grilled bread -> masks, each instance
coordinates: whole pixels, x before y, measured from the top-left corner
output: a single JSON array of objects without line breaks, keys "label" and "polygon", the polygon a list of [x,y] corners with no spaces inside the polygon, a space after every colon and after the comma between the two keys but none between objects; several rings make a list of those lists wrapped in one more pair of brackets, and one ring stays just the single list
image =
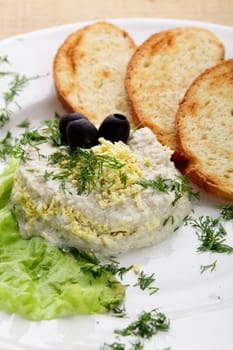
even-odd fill
[{"label": "grilled bread", "polygon": [[194,182],[207,191],[219,197],[227,199],[233,200],[233,59],[230,59],[207,70],[196,79],[187,91],[183,100],[180,105],[177,115],[177,141],[184,155],[189,161],[185,171],[187,176]]},{"label": "grilled bread", "polygon": [[142,125],[149,126],[163,145],[168,145],[171,149],[175,151],[174,159],[181,159],[177,145],[176,139],[175,118],[179,103],[182,99],[186,90],[193,80],[203,71],[207,68],[221,62],[224,58],[224,48],[222,44],[214,34],[204,29],[198,28],[187,27],[172,29],[153,34],[141,45],[137,48],[128,65],[125,83],[127,92],[136,116]]},{"label": "grilled bread", "polygon": [[119,113],[125,115],[133,123],[132,110],[125,90],[124,81],[127,64],[136,47],[134,42],[127,32],[116,26],[107,22],[96,22],[72,33],[64,42],[58,50],[54,60],[53,71],[55,84],[59,98],[67,112],[81,112],[98,126],[107,115],[114,113]]}]

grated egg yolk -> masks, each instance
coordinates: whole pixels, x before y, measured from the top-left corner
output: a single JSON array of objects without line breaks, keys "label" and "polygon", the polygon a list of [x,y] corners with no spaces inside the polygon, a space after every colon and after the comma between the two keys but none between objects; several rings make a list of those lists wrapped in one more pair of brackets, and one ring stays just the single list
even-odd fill
[{"label": "grated egg yolk", "polygon": [[[115,158],[124,165],[117,172],[116,169],[106,168],[103,169],[103,175],[97,189],[99,190],[97,196],[101,208],[112,206],[116,204],[123,204],[125,201],[127,196],[134,196],[136,201],[138,202],[138,195],[142,188],[139,184],[138,186],[139,181],[143,176],[143,172],[139,167],[137,158],[126,144],[120,141],[115,143],[113,143],[103,138],[100,139],[100,144],[92,148],[93,152],[96,154],[105,155],[109,155]],[[125,176],[125,183],[123,180],[123,176]]]}]

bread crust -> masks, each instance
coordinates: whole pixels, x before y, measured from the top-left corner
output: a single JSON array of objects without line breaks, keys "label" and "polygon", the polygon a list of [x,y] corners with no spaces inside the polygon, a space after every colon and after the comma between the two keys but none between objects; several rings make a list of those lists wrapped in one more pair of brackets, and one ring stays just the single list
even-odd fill
[{"label": "bread crust", "polygon": [[224,59],[224,49],[223,45],[213,33],[201,28],[183,27],[166,30],[152,35],[138,47],[129,62],[125,79],[126,89],[133,107],[138,119],[142,125],[150,127],[157,136],[160,142],[174,150],[174,154],[173,158],[177,160],[184,160],[179,151],[176,140],[175,117],[179,104],[182,99],[187,88],[197,76],[208,67],[212,66],[220,62]]},{"label": "bread crust", "polygon": [[66,111],[71,112],[80,112],[87,116],[91,121],[98,125],[108,114],[117,113],[125,114],[133,125],[135,117],[127,96],[124,85],[124,80],[126,68],[129,59],[135,50],[136,46],[133,40],[126,31],[108,22],[101,21],[86,26],[69,35],[62,44],[58,50],[54,59],[53,66],[53,75],[58,97]]},{"label": "bread crust", "polygon": [[183,155],[188,161],[185,173],[191,180],[206,191],[218,197],[229,200],[233,200],[233,99],[233,59],[228,59],[217,65],[206,70],[196,78],[187,91],[179,107],[176,118],[177,140],[179,148]]}]

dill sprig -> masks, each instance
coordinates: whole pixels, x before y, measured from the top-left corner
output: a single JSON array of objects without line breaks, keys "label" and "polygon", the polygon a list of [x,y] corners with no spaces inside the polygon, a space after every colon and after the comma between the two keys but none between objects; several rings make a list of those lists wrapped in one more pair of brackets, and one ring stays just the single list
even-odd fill
[{"label": "dill sprig", "polygon": [[210,270],[212,272],[216,269],[217,261],[216,259],[213,263],[206,265],[202,265],[200,266],[201,272],[202,273],[208,270]]},{"label": "dill sprig", "polygon": [[100,260],[92,250],[78,250],[74,248],[69,248],[69,251],[74,255],[77,260],[84,262],[84,263],[81,268],[82,270],[90,273],[95,277],[99,277],[104,273],[109,272],[114,275],[119,275],[122,280],[123,275],[133,268],[133,264],[128,267],[119,266],[121,265],[118,261],[114,261],[110,259],[105,263],[100,261]]},{"label": "dill sprig", "polygon": [[124,336],[134,335],[142,338],[146,338],[149,339],[159,331],[165,331],[169,330],[170,322],[166,315],[160,312],[156,309],[151,310],[153,311],[147,312],[143,311],[139,316],[137,320],[131,323],[130,325],[123,329],[116,329],[114,332],[117,334]]},{"label": "dill sprig", "polygon": [[[20,75],[19,73],[11,71],[6,71],[6,70],[0,72],[0,76],[2,77],[7,76],[12,76],[12,79],[9,81],[8,86],[8,90],[4,92],[3,91],[2,97],[3,95],[3,106],[0,106],[0,128],[2,128],[9,120],[13,113],[13,112],[10,107],[10,105],[24,88],[25,88],[30,80],[38,78],[38,76],[32,77],[27,77],[24,75]],[[9,64],[9,61],[7,55],[2,55],[4,56],[0,56],[0,64],[4,63]]]},{"label": "dill sprig", "polygon": [[167,183],[167,180],[163,179],[160,174],[155,180],[141,179],[139,183],[140,183],[141,186],[145,188],[145,189],[150,188],[154,190],[158,190],[158,191],[167,193],[169,190]]},{"label": "dill sprig", "polygon": [[150,290],[150,294],[152,294],[156,293],[159,289],[159,288],[151,286],[154,281],[155,281],[154,274],[153,272],[151,275],[146,275],[144,271],[141,271],[139,274],[137,283],[133,285],[135,286],[139,286],[140,288],[140,289],[144,290],[148,288]]},{"label": "dill sprig", "polygon": [[101,264],[100,262],[96,263],[90,262],[86,262],[81,268],[83,271],[91,273],[93,277],[100,277],[103,273],[108,272],[109,272],[114,275],[119,275],[122,280],[123,274],[124,274],[133,268],[133,266],[132,265],[128,267],[121,267],[118,262],[113,263],[103,263]]},{"label": "dill sprig", "polygon": [[9,64],[8,56],[7,55],[4,55],[0,56],[0,64],[4,63],[8,63]]},{"label": "dill sprig", "polygon": [[94,265],[96,265],[100,264],[100,260],[92,250],[78,250],[74,248],[70,248],[71,253],[77,257],[75,258],[80,258]]},{"label": "dill sprig", "polygon": [[25,159],[25,152],[20,143],[17,142],[13,143],[12,142],[13,138],[11,133],[12,132],[8,131],[5,136],[0,142],[0,157],[1,159],[5,159],[9,156],[15,158]]},{"label": "dill sprig", "polygon": [[18,124],[17,125],[18,128],[21,128],[28,129],[30,125],[31,124],[29,120],[26,119],[22,121]]},{"label": "dill sprig", "polygon": [[110,311],[112,312],[113,316],[120,318],[122,318],[126,316],[127,314],[126,310],[125,305],[121,306],[117,305],[115,305],[111,307]]},{"label": "dill sprig", "polygon": [[125,349],[132,350],[142,350],[144,348],[144,344],[140,341],[138,339],[135,343],[131,343],[131,344],[130,348],[126,348],[126,344],[118,342],[115,342],[111,344],[105,343],[104,344],[100,349],[101,350],[127,350]]},{"label": "dill sprig", "polygon": [[35,129],[36,130],[27,131],[21,135],[21,137],[19,140],[19,144],[26,146],[25,145],[33,146],[37,146],[42,143],[47,141],[48,140],[48,136],[46,136],[40,133],[40,131]]},{"label": "dill sprig", "polygon": [[0,77],[5,77],[6,76],[13,75],[14,77],[15,73],[16,72],[8,71],[0,71]]},{"label": "dill sprig", "polygon": [[42,136],[38,130],[33,130],[31,131],[26,131],[26,132],[22,134],[20,138],[13,138],[11,132],[8,131],[5,136],[0,142],[0,158],[5,159],[10,156],[11,157],[19,158],[23,160],[26,160],[26,156],[25,147],[26,145],[30,145],[34,147],[38,146],[41,143],[46,141],[48,137]]},{"label": "dill sprig", "polygon": [[104,342],[103,346],[101,346],[100,350],[124,350],[126,349],[126,345],[123,343],[115,342],[111,344],[105,343]]},{"label": "dill sprig", "polygon": [[219,205],[218,208],[221,209],[221,213],[220,214],[223,219],[228,220],[232,220],[233,218],[233,204],[229,204],[227,205]]},{"label": "dill sprig", "polygon": [[140,341],[138,339],[135,343],[131,343],[131,347],[132,346],[129,350],[142,350],[144,348],[144,344]]},{"label": "dill sprig", "polygon": [[59,131],[59,116],[56,112],[55,115],[54,119],[50,120],[45,120],[44,123],[45,127],[45,131],[49,132],[50,136],[50,140],[52,140],[53,144],[58,147],[59,146],[62,144],[61,137],[61,135]]},{"label": "dill sprig", "polygon": [[123,279],[123,275],[129,271],[133,269],[133,265],[131,265],[127,267],[118,267],[117,274],[119,275],[120,279]]},{"label": "dill sprig", "polygon": [[101,276],[106,272],[105,268],[101,265],[98,264],[98,265],[86,262],[82,267],[81,265],[81,270],[86,273],[91,273],[91,275],[95,278],[97,278]]},{"label": "dill sprig", "polygon": [[169,215],[168,217],[164,219],[163,223],[163,227],[164,226],[170,222],[172,226],[174,224],[175,220],[174,216],[173,215]]},{"label": "dill sprig", "polygon": [[190,218],[186,221],[191,224],[191,225],[195,230],[197,236],[201,244],[197,250],[201,252],[210,251],[218,253],[229,253],[227,254],[233,253],[233,247],[229,245],[225,244],[226,237],[227,233],[225,229],[218,218],[213,218],[209,216],[202,216],[196,219]]},{"label": "dill sprig", "polygon": [[[38,145],[45,142],[52,142],[56,146],[60,144],[60,136],[58,135],[57,128],[58,122],[56,117],[52,120],[46,120],[42,123],[42,127],[38,129],[29,130],[30,122],[26,120],[22,121],[22,122],[16,126],[20,127],[25,128],[25,132],[21,134],[18,138],[13,138],[10,131],[7,132],[5,136],[0,142],[0,158],[5,159],[10,156],[10,157],[14,157],[19,158],[23,160],[26,160],[25,146],[31,146],[37,148]],[[0,126],[1,124],[1,118],[0,120]]]},{"label": "dill sprig", "polygon": [[178,200],[186,193],[187,193],[190,200],[199,200],[199,193],[194,191],[190,185],[189,185],[186,177],[184,176],[179,176],[178,175],[176,179],[163,179],[160,174],[155,180],[142,179],[139,183],[139,184],[145,188],[151,188],[151,189],[166,193],[170,192],[174,192],[175,194],[175,198],[172,204],[175,205]]},{"label": "dill sprig", "polygon": [[9,103],[13,101],[16,96],[20,93],[30,80],[35,79],[33,78],[29,78],[23,75],[21,76],[17,73],[15,73],[14,78],[9,84],[9,90],[3,93],[4,100],[5,100],[6,105],[7,107]]},{"label": "dill sprig", "polygon": [[12,111],[5,106],[5,107],[0,108],[0,128],[2,128],[10,118],[13,113]]},{"label": "dill sprig", "polygon": [[[4,126],[7,121],[9,120],[11,115],[12,115],[12,111],[7,108],[7,104],[5,100],[4,102],[4,106],[2,107],[0,107],[0,128]],[[0,64],[5,63],[9,64],[8,56],[7,55],[3,55],[1,56],[0,57]],[[0,74],[1,78],[2,77],[13,74],[14,76],[14,73],[7,71],[1,71]],[[4,94],[3,95],[4,97]]]},{"label": "dill sprig", "polygon": [[[50,164],[58,164],[61,170],[55,173],[51,174],[51,179],[67,179],[70,175],[72,178],[72,182],[76,184],[76,190],[78,195],[85,194],[90,194],[93,189],[99,184],[102,176],[104,168],[109,168],[119,170],[123,168],[125,164],[122,163],[112,156],[108,155],[95,154],[91,149],[77,148],[68,154],[65,149],[61,150],[61,148],[50,156]],[[120,173],[120,177],[124,182],[125,177],[122,178]]]}]

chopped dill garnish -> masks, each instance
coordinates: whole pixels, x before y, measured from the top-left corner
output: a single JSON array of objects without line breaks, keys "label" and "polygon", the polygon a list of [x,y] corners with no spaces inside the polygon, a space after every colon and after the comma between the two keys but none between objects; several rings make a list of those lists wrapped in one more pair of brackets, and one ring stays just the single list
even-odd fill
[{"label": "chopped dill garnish", "polygon": [[89,262],[85,263],[82,267],[81,265],[81,269],[83,272],[87,272],[91,273],[94,278],[97,278],[101,276],[105,271],[105,270],[102,265],[97,264],[99,265],[97,265],[92,263],[87,263]]},{"label": "chopped dill garnish", "polygon": [[103,346],[101,346],[100,350],[124,350],[126,349],[126,345],[123,343],[115,342],[111,344],[105,343],[104,342]]},{"label": "chopped dill garnish", "polygon": [[122,318],[126,316],[127,314],[126,309],[124,304],[122,307],[114,305],[115,306],[112,306],[110,310],[112,313],[114,317]]},{"label": "chopped dill garnish", "polygon": [[126,344],[117,342],[111,343],[113,344],[104,343],[104,345],[99,349],[102,350],[127,350],[125,349],[132,350],[142,350],[144,348],[144,344],[140,341],[138,339],[135,343],[131,343],[131,344],[130,348],[126,348]]},{"label": "chopped dill garnish", "polygon": [[152,188],[153,190],[157,190],[166,193],[170,192],[174,192],[175,194],[175,198],[172,204],[175,205],[178,200],[182,197],[183,197],[184,193],[187,193],[190,200],[199,200],[199,194],[198,192],[194,192],[191,186],[189,185],[185,176],[177,176],[177,180],[169,179],[164,179],[160,176],[158,176],[156,180],[151,180],[143,179],[138,183],[145,188]]},{"label": "chopped dill garnish", "polygon": [[171,180],[169,186],[170,186],[170,190],[175,192],[175,200],[173,201],[173,205],[185,194],[183,193],[187,193],[190,200],[195,200],[195,201],[199,200],[200,196],[199,192],[195,192],[192,187],[188,184],[187,178],[184,176],[178,176],[177,179],[177,181]]},{"label": "chopped dill garnish", "polygon": [[233,218],[233,204],[229,204],[227,205],[219,205],[218,208],[221,209],[221,213],[220,213],[222,218],[226,220],[232,220]]},{"label": "chopped dill garnish", "polygon": [[21,77],[17,72],[14,76],[14,78],[9,84],[9,90],[3,93],[4,101],[5,99],[6,106],[11,102],[13,101],[15,97],[20,93],[30,80],[35,79],[33,78],[29,78],[23,75]]},{"label": "chopped dill garnish", "polygon": [[131,323],[130,325],[123,329],[116,329],[114,332],[117,334],[124,336],[134,335],[142,338],[146,338],[149,339],[159,331],[166,331],[168,330],[170,326],[170,322],[166,315],[160,312],[156,309],[151,310],[153,311],[147,312],[143,311],[139,316],[137,320]]},{"label": "chopped dill garnish", "polygon": [[72,253],[73,254],[85,260],[90,263],[95,265],[100,264],[100,261],[96,255],[92,250],[78,250],[74,248],[70,248],[70,249]]},{"label": "chopped dill garnish", "polygon": [[[21,123],[16,126],[20,127],[25,128],[25,132],[21,134],[18,138],[13,138],[10,131],[7,132],[5,136],[0,142],[0,158],[5,159],[10,156],[10,157],[14,157],[19,158],[23,160],[26,160],[25,146],[31,146],[37,148],[38,145],[45,142],[52,142],[56,145],[60,144],[58,136],[56,133],[58,122],[56,118],[53,120],[45,120],[42,125],[42,128],[30,130],[27,129],[30,125],[30,122],[26,120],[22,121]],[[50,175],[46,173],[44,178],[48,180],[52,173]],[[1,115],[0,117],[0,126],[1,124]]]},{"label": "chopped dill garnish", "polygon": [[126,187],[128,178],[127,173],[123,172],[120,172],[120,175],[121,181],[124,186],[125,187]]},{"label": "chopped dill garnish", "polygon": [[130,270],[134,266],[124,267],[120,267],[118,262],[113,263],[108,263],[104,264],[103,262],[101,265],[100,261],[96,262],[88,262],[84,265],[83,265],[81,269],[84,271],[91,273],[93,276],[94,277],[98,277],[102,275],[102,273],[106,272],[110,272],[111,274],[116,275],[118,274],[122,280],[123,273],[124,274]]},{"label": "chopped dill garnish", "polygon": [[123,269],[126,273],[126,271],[124,267],[119,267],[119,262],[112,262],[110,263],[104,264],[103,266],[105,270],[110,272],[115,275],[119,273],[120,271],[121,275],[122,275],[122,273]]},{"label": "chopped dill garnish", "polygon": [[133,269],[133,265],[131,265],[127,267],[119,267],[117,271],[118,276],[119,274],[120,279],[122,279],[124,274]]},{"label": "chopped dill garnish", "polygon": [[49,132],[51,136],[50,137],[52,141],[55,146],[59,146],[62,144],[61,140],[61,136],[60,134],[58,124],[59,126],[59,116],[56,112],[55,114],[55,118],[51,120],[46,120],[44,123],[46,127],[46,129],[45,130]]},{"label": "chopped dill garnish", "polygon": [[85,264],[80,268],[84,271],[91,273],[94,277],[98,277],[102,275],[102,273],[109,272],[114,275],[118,274],[121,278],[122,279],[123,274],[124,274],[134,267],[133,266],[133,265],[126,267],[119,266],[119,262],[110,260],[110,262],[106,263],[100,261],[100,260],[93,251],[82,250],[80,251],[74,248],[69,248],[69,251],[74,255],[76,259],[80,261],[80,260],[85,261]]},{"label": "chopped dill garnish", "polygon": [[212,273],[216,268],[217,261],[216,259],[213,263],[206,265],[202,265],[200,266],[201,272],[202,273],[208,270],[210,270]]},{"label": "chopped dill garnish", "polygon": [[29,122],[31,121],[29,121],[25,119],[26,120],[24,120],[16,126],[19,128],[23,128],[28,129],[31,123]]},{"label": "chopped dill garnish", "polygon": [[9,76],[10,75],[14,75],[15,73],[11,71],[0,71],[0,77]]},{"label": "chopped dill garnish", "polygon": [[[104,168],[109,168],[119,170],[123,168],[125,164],[122,163],[112,156],[108,155],[95,154],[91,149],[76,148],[76,149],[69,153],[65,152],[65,150],[59,150],[54,153],[50,157],[50,164],[58,164],[61,170],[55,173],[50,177],[53,179],[66,179],[71,176],[72,177],[72,181],[76,183],[76,190],[78,195],[85,194],[90,194],[93,189],[99,184],[102,176]],[[122,180],[122,171],[119,176]],[[123,180],[126,178],[123,176]]]},{"label": "chopped dill garnish", "polygon": [[8,63],[9,64],[8,56],[7,55],[4,55],[0,56],[0,64],[4,63]]},{"label": "chopped dill garnish", "polygon": [[36,130],[27,131],[20,136],[19,142],[21,145],[25,145],[36,146],[44,142],[48,139],[48,137],[41,134],[40,131],[35,129]]},{"label": "chopped dill garnish", "polygon": [[0,142],[0,157],[1,159],[5,159],[9,156],[16,158],[24,159],[25,153],[22,147],[19,143],[12,143],[12,135],[10,131],[8,131],[5,136]]},{"label": "chopped dill garnish", "polygon": [[151,286],[151,284],[155,281],[154,274],[153,272],[151,275],[147,276],[144,271],[139,272],[138,281],[134,286],[139,286],[140,288],[140,289],[144,290],[148,288],[150,290],[150,294],[152,294],[156,293],[159,289],[159,288]]},{"label": "chopped dill garnish", "polygon": [[[0,74],[1,77],[10,76],[12,77],[8,83],[7,82],[8,90],[2,93],[3,101],[4,105],[0,107],[0,128],[2,128],[9,120],[13,112],[10,107],[10,104],[15,101],[15,97],[17,97],[22,90],[26,87],[29,81],[33,79],[38,78],[38,76],[33,77],[29,77],[29,78],[24,75],[20,75],[19,73],[11,71],[1,71]],[[9,64],[8,56],[4,55],[0,57],[0,64],[5,63]]]},{"label": "chopped dill garnish", "polygon": [[134,343],[131,343],[132,347],[130,350],[142,350],[144,348],[144,344],[140,341],[139,340]]},{"label": "chopped dill garnish", "polygon": [[9,110],[6,106],[1,108],[0,109],[0,128],[2,128],[10,118],[13,113],[11,110]]},{"label": "chopped dill garnish", "polygon": [[137,130],[141,127],[143,126],[143,122],[138,123],[136,126],[130,128],[130,133],[129,138],[132,138]]},{"label": "chopped dill garnish", "polygon": [[190,224],[195,230],[197,236],[201,244],[197,250],[201,252],[210,251],[218,253],[229,253],[227,254],[233,253],[233,247],[224,243],[225,242],[227,233],[225,229],[218,218],[213,218],[209,216],[202,216],[196,219],[190,218],[185,222]]},{"label": "chopped dill garnish", "polygon": [[164,226],[170,221],[172,225],[174,224],[175,220],[173,215],[169,215],[168,217],[164,219],[163,223],[163,227]]},{"label": "chopped dill garnish", "polygon": [[151,180],[143,179],[140,181],[140,185],[147,189],[148,188],[152,188],[153,190],[157,190],[162,192],[166,192],[167,193],[169,189],[167,184],[167,180],[165,180],[159,175],[156,180]]}]

